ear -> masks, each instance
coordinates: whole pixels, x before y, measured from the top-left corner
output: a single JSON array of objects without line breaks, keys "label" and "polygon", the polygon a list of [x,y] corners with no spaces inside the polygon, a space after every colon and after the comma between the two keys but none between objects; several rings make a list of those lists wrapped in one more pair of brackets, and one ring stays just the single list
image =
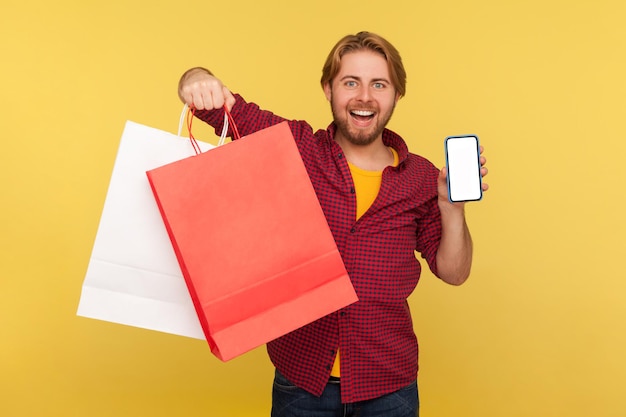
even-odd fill
[{"label": "ear", "polygon": [[401,97],[401,95],[397,92],[396,91],[394,105],[397,104]]},{"label": "ear", "polygon": [[324,93],[328,101],[330,102],[332,97],[332,89],[329,82],[328,82],[323,85],[323,87]]}]

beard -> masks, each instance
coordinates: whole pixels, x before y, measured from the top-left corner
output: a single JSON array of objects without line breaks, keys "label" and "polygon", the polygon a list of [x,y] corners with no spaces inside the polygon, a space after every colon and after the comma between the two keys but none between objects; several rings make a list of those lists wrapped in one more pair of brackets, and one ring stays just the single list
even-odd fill
[{"label": "beard", "polygon": [[346,113],[345,110],[340,112],[335,107],[331,95],[331,109],[334,121],[337,127],[337,133],[354,145],[365,146],[369,145],[382,135],[383,130],[385,129],[392,115],[395,108],[395,103],[386,114],[381,114],[377,111],[371,108],[360,108],[354,110],[374,110],[375,123],[367,129],[359,129],[351,126],[348,119],[353,116]]}]

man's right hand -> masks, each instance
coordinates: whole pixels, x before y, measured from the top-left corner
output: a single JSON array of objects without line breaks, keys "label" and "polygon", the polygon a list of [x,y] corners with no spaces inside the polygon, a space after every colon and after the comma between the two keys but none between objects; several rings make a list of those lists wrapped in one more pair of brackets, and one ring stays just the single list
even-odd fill
[{"label": "man's right hand", "polygon": [[178,94],[180,99],[190,107],[200,110],[210,110],[222,108],[225,104],[230,111],[235,102],[234,96],[224,85],[219,79],[214,76],[205,68],[196,67],[185,72],[180,79],[178,87]]}]

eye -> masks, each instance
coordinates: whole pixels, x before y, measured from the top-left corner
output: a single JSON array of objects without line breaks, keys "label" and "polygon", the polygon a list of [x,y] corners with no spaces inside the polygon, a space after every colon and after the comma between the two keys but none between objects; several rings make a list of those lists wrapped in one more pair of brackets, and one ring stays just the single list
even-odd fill
[{"label": "eye", "polygon": [[383,83],[381,82],[377,82],[373,84],[373,88],[376,89],[383,89],[387,86]]},{"label": "eye", "polygon": [[357,82],[353,80],[349,80],[345,82],[345,86],[349,88],[353,88],[357,86]]}]

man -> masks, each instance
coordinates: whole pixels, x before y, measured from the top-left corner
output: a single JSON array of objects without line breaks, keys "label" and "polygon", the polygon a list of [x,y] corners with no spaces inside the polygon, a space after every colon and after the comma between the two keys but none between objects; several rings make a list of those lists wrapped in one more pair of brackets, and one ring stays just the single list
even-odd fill
[{"label": "man", "polygon": [[[439,170],[423,157],[409,153],[402,137],[385,128],[399,99],[404,95],[406,76],[399,53],[390,43],[376,34],[362,32],[342,38],[331,51],[323,68],[321,84],[332,110],[333,121],[327,129],[315,132],[304,120],[288,122],[359,299],[356,303],[269,343],[267,351],[276,369],[273,393],[272,416],[328,417],[341,415],[398,417],[419,415],[419,400],[417,388],[418,350],[407,299],[417,284],[422,269],[414,251],[419,252],[435,275],[450,284],[460,285],[469,277],[472,259],[472,241],[465,220],[463,203],[449,203],[445,169]],[[221,131],[224,105],[229,109],[242,136],[285,120],[233,93],[206,69],[197,67],[186,71],[179,83],[179,97],[197,110],[195,115]],[[481,176],[488,172],[483,165]]]}]

